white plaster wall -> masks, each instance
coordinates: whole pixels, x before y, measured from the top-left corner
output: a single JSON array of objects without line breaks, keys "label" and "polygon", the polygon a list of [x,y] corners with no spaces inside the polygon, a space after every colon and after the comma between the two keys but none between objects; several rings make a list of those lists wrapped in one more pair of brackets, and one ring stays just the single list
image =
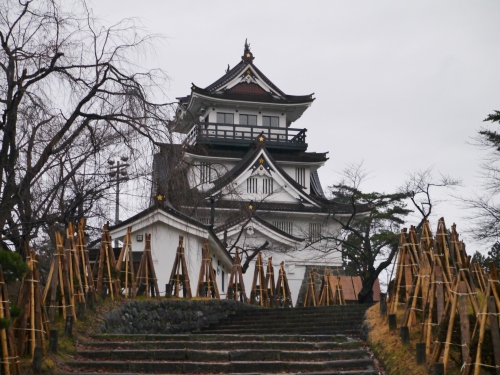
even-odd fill
[{"label": "white plaster wall", "polygon": [[[145,246],[145,233],[151,233],[151,242],[152,256],[158,281],[158,285],[161,295],[165,295],[165,286],[169,281],[173,266],[179,241],[179,235],[184,236],[184,247],[190,282],[193,297],[196,296],[198,280],[202,257],[202,247],[204,242],[204,238],[170,226],[162,222],[156,222],[138,230],[132,230],[132,251],[143,251]],[[211,248],[212,265],[216,272],[216,278],[220,293],[225,295],[222,291],[222,271],[224,271],[225,281],[225,290],[227,290],[227,281],[228,277],[227,273],[231,271],[231,265],[228,260],[214,254],[214,250]],[[136,238],[137,234],[144,235],[144,241],[138,243]]]}]

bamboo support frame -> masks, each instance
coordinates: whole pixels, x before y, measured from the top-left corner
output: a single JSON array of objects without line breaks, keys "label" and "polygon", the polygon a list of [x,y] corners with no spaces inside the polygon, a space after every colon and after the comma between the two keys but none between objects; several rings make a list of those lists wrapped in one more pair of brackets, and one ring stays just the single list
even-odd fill
[{"label": "bamboo support frame", "polygon": [[[198,281],[197,297],[205,297],[217,299],[221,299],[220,298],[215,272],[213,267],[208,244],[208,240],[205,239],[204,244],[202,248],[202,259]],[[204,295],[200,295],[200,290],[203,285],[204,289]]]},{"label": "bamboo support frame", "polygon": [[173,266],[170,278],[170,284],[169,284],[172,289],[172,297],[180,297],[180,290],[182,284],[183,296],[185,298],[192,298],[188,269],[185,257],[183,242],[184,239],[183,236],[179,236],[179,245],[177,249],[176,255]]}]

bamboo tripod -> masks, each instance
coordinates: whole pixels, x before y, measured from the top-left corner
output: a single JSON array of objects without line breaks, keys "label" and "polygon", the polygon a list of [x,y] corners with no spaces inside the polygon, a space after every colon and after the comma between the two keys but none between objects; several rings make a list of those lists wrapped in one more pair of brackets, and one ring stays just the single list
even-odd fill
[{"label": "bamboo tripod", "polygon": [[48,319],[45,307],[42,302],[42,298],[39,274],[37,266],[37,260],[33,250],[28,250],[29,257],[27,259],[29,270],[22,281],[18,299],[18,306],[22,307],[23,313],[16,321],[15,328],[16,332],[15,335],[17,343],[17,353],[21,354],[29,354],[32,358],[34,357],[35,347],[41,347],[45,354],[45,343],[48,338],[50,330],[48,323]]},{"label": "bamboo tripod", "polygon": [[77,250],[75,242],[75,230],[74,225],[70,222],[66,228],[65,251],[65,259],[67,264],[69,283],[72,294],[72,299],[71,303],[75,306],[75,303],[85,303],[85,299],[84,286],[82,285],[81,272],[79,262],[79,256],[80,254]]},{"label": "bamboo tripod", "polygon": [[[125,298],[127,298],[135,296],[136,290],[136,280],[134,272],[133,254],[132,250],[131,239],[131,227],[127,227],[127,232],[124,239],[122,248],[119,256],[117,261],[116,268],[121,276],[120,278],[123,283],[123,294]],[[141,265],[142,263],[142,257],[141,259]]]},{"label": "bamboo tripod", "polygon": [[242,274],[242,270],[241,261],[239,254],[238,248],[236,248],[235,255],[233,259],[233,262],[228,284],[228,293],[226,298],[246,303],[248,299],[246,295],[244,282]]},{"label": "bamboo tripod", "polygon": [[[11,327],[7,325],[4,329],[0,329],[0,341],[2,373],[6,375],[16,375],[20,374],[20,360],[15,343],[14,333]],[[8,297],[7,285],[5,281],[1,266],[0,264],[0,320],[7,322],[9,322],[11,318],[10,311],[10,305]]]},{"label": "bamboo tripod", "polygon": [[76,245],[80,267],[81,281],[82,279],[86,300],[88,297],[90,292],[92,292],[94,300],[96,300],[95,287],[92,269],[90,263],[85,233],[86,220],[85,218],[81,218],[78,223],[78,227],[76,241]]},{"label": "bamboo tripod", "polygon": [[[101,244],[98,261],[96,265],[97,267],[97,286],[96,290],[99,295],[102,296],[109,294],[113,300],[119,296],[119,281],[115,278],[116,268],[116,263],[111,239],[108,228],[109,226],[109,222],[103,226],[103,232],[101,238]],[[107,290],[103,288],[107,285]]]},{"label": "bamboo tripod", "polygon": [[[73,293],[69,280],[67,263],[63,246],[63,239],[60,233],[56,231],[55,235],[56,243],[56,249],[49,273],[49,274],[43,296],[43,304],[47,306],[48,303],[49,319],[53,324],[58,308],[62,312],[63,318],[66,319],[68,312],[73,315],[73,316],[76,321],[76,314]],[[50,301],[47,300],[50,291]]]},{"label": "bamboo tripod", "polygon": [[267,292],[266,281],[262,259],[262,255],[260,251],[257,256],[257,260],[255,266],[254,274],[251,292],[250,303],[253,304],[257,304],[263,307],[268,307],[268,297]]},{"label": "bamboo tripod", "polygon": [[180,291],[182,287],[182,289],[184,298],[192,298],[189,276],[188,271],[183,244],[183,236],[179,236],[179,246],[178,246],[170,278],[170,287],[172,291],[172,297],[180,297]]},{"label": "bamboo tripod", "polygon": [[208,245],[208,240],[205,240],[202,249],[202,259],[199,276],[198,282],[197,293],[197,297],[206,297],[211,298],[220,299],[220,296],[218,288],[216,279],[215,272],[212,266],[212,261],[209,250]]},{"label": "bamboo tripod", "polygon": [[279,307],[293,307],[291,294],[288,281],[287,276],[285,271],[284,262],[281,262],[279,272],[278,279],[276,287],[276,293]]},{"label": "bamboo tripod", "polygon": [[266,276],[265,279],[265,283],[269,300],[267,305],[270,307],[274,307],[274,298],[276,294],[275,283],[274,273],[274,269],[272,263],[272,257],[269,257],[268,259]]},{"label": "bamboo tripod", "polygon": [[312,270],[309,273],[309,280],[305,295],[304,302],[304,307],[311,306],[317,306],[318,304],[318,297],[316,293],[316,286],[314,280],[314,274]]},{"label": "bamboo tripod", "polygon": [[153,297],[160,298],[160,295],[157,281],[156,274],[152,257],[151,246],[151,234],[145,234],[145,247],[142,255],[141,260],[137,274],[137,295],[143,295]]},{"label": "bamboo tripod", "polygon": [[319,294],[319,298],[318,305],[321,306],[340,305],[344,305],[345,301],[339,277],[331,275],[330,271],[327,271],[323,278]]}]

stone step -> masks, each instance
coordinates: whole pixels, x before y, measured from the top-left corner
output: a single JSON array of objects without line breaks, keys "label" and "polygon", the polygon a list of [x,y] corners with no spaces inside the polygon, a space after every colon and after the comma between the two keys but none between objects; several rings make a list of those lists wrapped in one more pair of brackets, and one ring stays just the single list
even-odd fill
[{"label": "stone step", "polygon": [[198,333],[194,334],[108,334],[100,334],[92,335],[91,337],[98,340],[105,340],[112,341],[123,340],[146,341],[251,341],[267,341],[274,342],[278,341],[297,342],[309,341],[310,342],[346,342],[351,340],[347,336],[340,334],[319,334],[315,335],[301,334],[250,334],[246,335],[236,334],[215,334]]},{"label": "stone step", "polygon": [[147,360],[170,361],[193,361],[206,362],[219,361],[223,362],[234,361],[321,361],[353,359],[366,357],[366,351],[362,349],[340,350],[323,350],[303,351],[281,350],[258,349],[244,350],[239,349],[231,350],[220,350],[205,350],[175,349],[165,350],[161,349],[149,350],[101,350],[97,351],[93,350],[81,351],[77,353],[79,357],[104,360]]},{"label": "stone step", "polygon": [[237,372],[241,373],[266,372],[271,373],[294,372],[329,371],[334,370],[372,370],[373,361],[367,357],[362,358],[330,361],[320,361],[316,362],[304,361],[300,362],[290,361],[240,361],[218,362],[174,361],[170,362],[150,361],[73,361],[65,363],[67,366],[78,369],[85,372],[129,372],[152,373],[223,373],[227,374]]},{"label": "stone step", "polygon": [[274,313],[287,314],[296,314],[319,313],[324,313],[340,311],[365,311],[373,305],[371,304],[350,304],[348,305],[343,305],[321,306],[286,308],[261,308],[240,310],[236,313],[239,315],[249,315],[256,314],[254,315]]},{"label": "stone step", "polygon": [[295,324],[242,324],[213,324],[208,327],[203,328],[200,332],[214,332],[223,333],[228,330],[251,330],[256,332],[268,329],[274,332],[283,329],[290,329],[288,328],[300,329],[305,332],[310,329],[314,329],[319,327],[333,329],[354,329],[361,326],[362,321],[349,321],[351,322],[335,323],[311,323],[299,325]]},{"label": "stone step", "polygon": [[229,316],[220,320],[219,322],[246,321],[252,322],[257,321],[273,320],[280,321],[290,321],[297,322],[295,321],[314,320],[335,320],[358,319],[364,319],[365,312],[354,312],[352,313],[326,314],[307,315],[295,316],[271,315],[247,316],[235,315]]},{"label": "stone step", "polygon": [[361,330],[361,326],[355,326],[353,327],[336,328],[324,327],[317,327],[304,329],[300,327],[279,328],[275,330],[267,328],[261,328],[255,329],[249,328],[229,329],[231,328],[217,329],[216,328],[202,332],[206,333],[217,332],[223,334],[246,335],[255,334],[253,335],[275,334],[279,333],[284,334],[310,335],[325,334],[330,334],[335,335],[342,334],[358,338]]},{"label": "stone step", "polygon": [[[316,372],[308,372],[307,375],[379,375],[378,371],[373,369],[361,370],[354,370],[340,370]],[[76,372],[69,373],[62,373],[59,375],[94,375],[97,373],[91,372],[82,373]],[[110,374],[117,375],[137,375],[139,374],[123,373],[115,372],[111,373],[101,372],[100,375],[106,375]],[[264,373],[261,372],[257,373],[244,373],[245,375],[270,375],[273,373]],[[292,373],[289,372],[288,375],[304,375],[304,372]],[[234,375],[242,375],[243,373],[234,373],[228,373]],[[197,373],[192,375],[198,375]],[[186,373],[182,374],[186,375]]]},{"label": "stone step", "polygon": [[318,319],[296,320],[275,320],[271,319],[259,320],[223,320],[216,323],[211,323],[210,326],[222,326],[233,327],[237,326],[256,327],[272,326],[276,327],[281,326],[285,327],[290,325],[294,325],[298,324],[303,325],[338,325],[350,323],[362,323],[364,319],[360,318],[343,318],[341,319]]},{"label": "stone step", "polygon": [[294,350],[335,350],[356,349],[362,347],[362,342],[352,340],[345,342],[300,342],[294,341],[290,342],[284,341],[112,341],[90,342],[82,342],[80,345],[89,349],[99,348],[100,349],[178,349],[178,348],[203,350],[216,348],[220,350],[227,350],[236,348],[241,349],[271,349]]}]

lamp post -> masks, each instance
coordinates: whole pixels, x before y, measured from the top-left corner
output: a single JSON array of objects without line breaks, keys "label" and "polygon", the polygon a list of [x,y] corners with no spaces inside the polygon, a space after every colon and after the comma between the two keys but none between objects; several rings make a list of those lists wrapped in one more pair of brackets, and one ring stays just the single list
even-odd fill
[{"label": "lamp post", "polygon": [[[115,184],[116,195],[115,216],[115,225],[119,224],[119,197],[120,183],[129,180],[127,169],[130,165],[128,163],[127,165],[128,157],[122,156],[116,160],[111,158],[108,160],[109,168],[110,183],[111,185]],[[118,247],[118,242],[119,241],[115,240],[115,247]]]}]

